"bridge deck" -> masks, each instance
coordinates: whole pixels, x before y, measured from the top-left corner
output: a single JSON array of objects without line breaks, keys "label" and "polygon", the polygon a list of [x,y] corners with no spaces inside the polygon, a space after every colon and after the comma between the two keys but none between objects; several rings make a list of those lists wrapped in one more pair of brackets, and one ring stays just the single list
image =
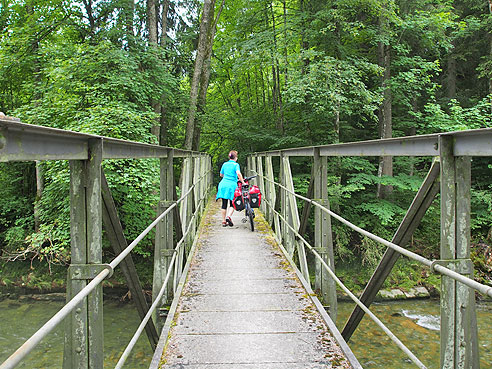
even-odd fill
[{"label": "bridge deck", "polygon": [[256,217],[258,231],[251,232],[248,225],[241,222],[244,212],[233,215],[234,227],[220,227],[220,210],[217,202],[209,207],[202,224],[202,231],[189,267],[189,273],[174,316],[170,316],[164,329],[153,362],[155,368],[258,368],[262,369],[315,368],[343,368],[359,367],[357,362],[344,342],[339,346],[336,338],[340,338],[338,331],[332,333],[334,324],[319,313],[309,294],[299,280],[297,275],[268,231],[266,223],[261,215]]}]

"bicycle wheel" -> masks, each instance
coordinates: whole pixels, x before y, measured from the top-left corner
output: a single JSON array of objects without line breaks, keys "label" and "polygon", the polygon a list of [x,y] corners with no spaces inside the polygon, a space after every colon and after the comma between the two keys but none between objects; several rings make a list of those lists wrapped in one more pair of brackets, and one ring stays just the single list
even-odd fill
[{"label": "bicycle wheel", "polygon": [[252,233],[253,231],[254,233],[254,215],[253,210],[250,205],[249,200],[246,204],[247,208],[246,206],[247,211],[246,214],[248,215],[250,223]]}]

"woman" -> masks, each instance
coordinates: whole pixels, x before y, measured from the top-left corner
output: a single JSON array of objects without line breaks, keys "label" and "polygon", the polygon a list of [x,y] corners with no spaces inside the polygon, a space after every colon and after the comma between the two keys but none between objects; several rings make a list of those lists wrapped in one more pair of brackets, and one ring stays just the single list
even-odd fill
[{"label": "woman", "polygon": [[[220,175],[222,178],[218,186],[218,190],[216,200],[222,199],[222,226],[225,227],[228,225],[232,227],[233,223],[231,219],[234,210],[232,202],[238,179],[244,184],[244,180],[240,171],[240,167],[237,161],[237,151],[233,150],[229,152],[229,161],[223,163],[220,171]],[[227,206],[229,203],[229,211],[227,211]]]}]

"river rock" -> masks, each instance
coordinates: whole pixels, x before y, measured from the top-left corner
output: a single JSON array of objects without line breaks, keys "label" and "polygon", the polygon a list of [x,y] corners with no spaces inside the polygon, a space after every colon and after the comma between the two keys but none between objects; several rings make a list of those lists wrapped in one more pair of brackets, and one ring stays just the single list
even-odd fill
[{"label": "river rock", "polygon": [[66,297],[65,298],[65,293],[48,293],[46,294],[34,294],[22,295],[18,297],[19,301],[31,300],[40,301],[65,301]]},{"label": "river rock", "polygon": [[404,293],[401,290],[397,289],[393,289],[389,290],[383,290],[379,291],[378,295],[384,300],[390,300],[401,299],[405,299],[406,297]]},{"label": "river rock", "polygon": [[384,290],[378,291],[378,297],[383,300],[393,300],[406,299],[425,298],[430,297],[429,291],[424,287],[419,286],[419,287],[412,288],[407,291],[403,291],[399,289]]},{"label": "river rock", "polygon": [[408,292],[405,292],[406,299],[407,298],[425,298],[430,296],[430,295],[428,291],[425,287],[420,287],[411,288]]}]

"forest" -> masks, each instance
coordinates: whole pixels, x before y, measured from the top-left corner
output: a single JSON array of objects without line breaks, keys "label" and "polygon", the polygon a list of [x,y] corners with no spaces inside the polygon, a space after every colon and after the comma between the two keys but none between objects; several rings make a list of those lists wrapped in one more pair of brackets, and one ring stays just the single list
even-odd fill
[{"label": "forest", "polygon": [[[216,173],[231,149],[237,150],[242,168],[249,153],[286,148],[492,127],[492,0],[79,0],[0,0],[0,111],[28,123],[160,145],[204,151],[212,156]],[[65,268],[70,259],[69,171],[67,162],[0,163],[0,283],[5,285],[21,283],[48,289],[55,281],[45,276]],[[346,158],[329,160],[329,193],[333,211],[386,239],[391,238],[430,166],[431,158]],[[158,160],[116,160],[103,163],[128,239],[134,239],[155,217],[159,171]],[[476,278],[485,283],[492,283],[492,164],[488,158],[472,159],[472,250]],[[370,271],[377,263],[385,248],[333,223],[337,265],[342,275],[356,265]],[[439,201],[435,201],[408,247],[428,257],[439,256]],[[400,284],[426,284],[431,277],[409,261],[402,261],[388,283]],[[305,195],[309,184],[311,162],[306,159],[292,160],[296,190]],[[152,261],[152,241],[150,237],[135,250],[142,269]],[[110,248],[105,245],[106,259],[111,257]],[[60,273],[58,284],[63,284],[64,273]],[[363,280],[352,280],[356,288]]]}]

